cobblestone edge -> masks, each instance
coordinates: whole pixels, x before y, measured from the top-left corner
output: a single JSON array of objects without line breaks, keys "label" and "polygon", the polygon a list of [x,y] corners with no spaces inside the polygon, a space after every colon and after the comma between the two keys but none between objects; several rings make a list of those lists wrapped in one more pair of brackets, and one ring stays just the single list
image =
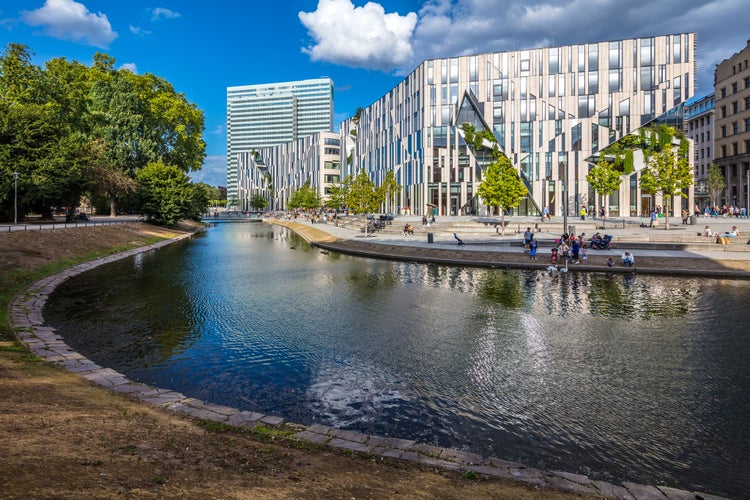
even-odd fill
[{"label": "cobblestone edge", "polygon": [[[155,387],[133,381],[113,369],[100,366],[72,349],[52,327],[44,326],[42,311],[49,296],[59,284],[71,277],[108,263],[160,248],[193,236],[186,234],[150,245],[121,252],[70,267],[35,282],[14,298],[9,305],[9,324],[16,337],[36,355],[47,362],[57,365],[90,381],[139,401],[197,418],[240,428],[250,429],[262,425],[276,427],[291,424],[283,418],[204,402],[173,390]],[[539,470],[492,456],[486,457],[477,454],[419,443],[411,440],[364,434],[318,424],[307,426],[295,425],[302,430],[292,435],[291,439],[358,453],[410,461],[436,468],[518,481],[536,486],[610,498],[646,500],[659,499],[682,500],[692,499],[719,500],[724,497],[661,486],[650,486],[626,482],[620,486],[591,479],[584,475],[558,471]]]}]

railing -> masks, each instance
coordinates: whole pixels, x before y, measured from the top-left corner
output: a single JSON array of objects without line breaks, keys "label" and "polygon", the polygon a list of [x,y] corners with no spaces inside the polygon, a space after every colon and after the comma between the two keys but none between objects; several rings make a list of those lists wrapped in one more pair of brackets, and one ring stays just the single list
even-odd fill
[{"label": "railing", "polygon": [[78,227],[99,226],[122,224],[131,224],[140,222],[136,219],[130,219],[126,220],[102,220],[84,221],[58,222],[54,221],[50,222],[28,224],[30,223],[4,225],[0,225],[0,232],[24,231],[41,230],[58,229]]}]

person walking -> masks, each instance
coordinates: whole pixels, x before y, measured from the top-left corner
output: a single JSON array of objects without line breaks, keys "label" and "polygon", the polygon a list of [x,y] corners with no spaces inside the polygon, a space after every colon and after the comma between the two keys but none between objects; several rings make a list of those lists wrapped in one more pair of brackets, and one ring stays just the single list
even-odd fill
[{"label": "person walking", "polygon": [[580,214],[581,220],[584,221],[586,220],[587,211],[585,207],[581,207]]},{"label": "person walking", "polygon": [[650,220],[649,227],[653,227],[657,215],[655,210],[652,210],[650,216]]}]

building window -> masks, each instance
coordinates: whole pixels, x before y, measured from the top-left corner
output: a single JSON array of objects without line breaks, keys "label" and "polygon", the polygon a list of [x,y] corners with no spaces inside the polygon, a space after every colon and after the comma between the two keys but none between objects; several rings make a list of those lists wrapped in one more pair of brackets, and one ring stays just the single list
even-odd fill
[{"label": "building window", "polygon": [[736,82],[732,84],[732,93],[735,94],[737,93],[738,87],[738,82],[737,84]]},{"label": "building window", "polygon": [[747,118],[745,122],[745,130],[746,132],[750,132],[750,118]]},{"label": "building window", "polygon": [[736,114],[738,111],[738,103],[736,100],[732,105],[733,109],[733,113]]},{"label": "building window", "polygon": [[733,122],[732,127],[733,131],[733,135],[737,135],[739,132],[739,122]]},{"label": "building window", "polygon": [[736,156],[738,153],[738,143],[734,142],[736,143],[732,143],[732,154]]},{"label": "building window", "polygon": [[721,148],[721,157],[724,158],[727,156],[726,153],[726,145],[722,145]]},{"label": "building window", "polygon": [[725,98],[726,96],[726,88],[722,88],[721,91],[721,98]]},{"label": "building window", "polygon": [[727,114],[726,106],[722,106],[720,109],[721,111],[721,117],[724,118],[728,115]]}]

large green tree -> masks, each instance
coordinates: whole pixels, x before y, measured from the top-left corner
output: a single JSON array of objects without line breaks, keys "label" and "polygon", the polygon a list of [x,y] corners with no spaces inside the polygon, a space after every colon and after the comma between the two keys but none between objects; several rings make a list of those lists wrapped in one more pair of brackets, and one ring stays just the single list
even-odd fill
[{"label": "large green tree", "polygon": [[609,161],[602,154],[599,160],[595,166],[593,166],[585,178],[589,184],[603,199],[602,204],[606,207],[609,196],[620,187],[622,180],[622,173],[614,167],[614,163]]},{"label": "large green tree", "polygon": [[196,219],[208,209],[208,191],[201,186],[191,183],[187,174],[177,167],[169,166],[153,161],[138,171],[136,196],[143,215],[150,221],[160,224],[172,225],[180,220],[190,218]]},{"label": "large green tree", "polygon": [[299,208],[304,209],[313,209],[321,207],[321,200],[316,189],[307,184],[305,184],[293,192],[290,197],[287,204],[289,208],[295,209]]},{"label": "large green tree", "polygon": [[364,169],[360,169],[359,173],[352,180],[347,194],[346,205],[356,213],[361,214],[371,213],[377,211],[383,201],[383,193],[377,188]]},{"label": "large green tree", "polygon": [[486,205],[499,209],[501,216],[502,234],[505,234],[505,226],[504,211],[518,206],[521,200],[528,192],[516,169],[505,155],[498,153],[495,160],[488,165],[483,174],[482,181],[477,189],[477,193],[484,201]]},{"label": "large green tree", "polygon": [[648,157],[646,165],[642,172],[640,181],[641,187],[644,191],[655,194],[662,194],[665,207],[665,229],[669,230],[669,221],[671,200],[676,195],[687,198],[686,192],[693,181],[693,174],[687,158],[687,144],[683,143],[679,148],[665,147],[660,151],[653,153]]}]

